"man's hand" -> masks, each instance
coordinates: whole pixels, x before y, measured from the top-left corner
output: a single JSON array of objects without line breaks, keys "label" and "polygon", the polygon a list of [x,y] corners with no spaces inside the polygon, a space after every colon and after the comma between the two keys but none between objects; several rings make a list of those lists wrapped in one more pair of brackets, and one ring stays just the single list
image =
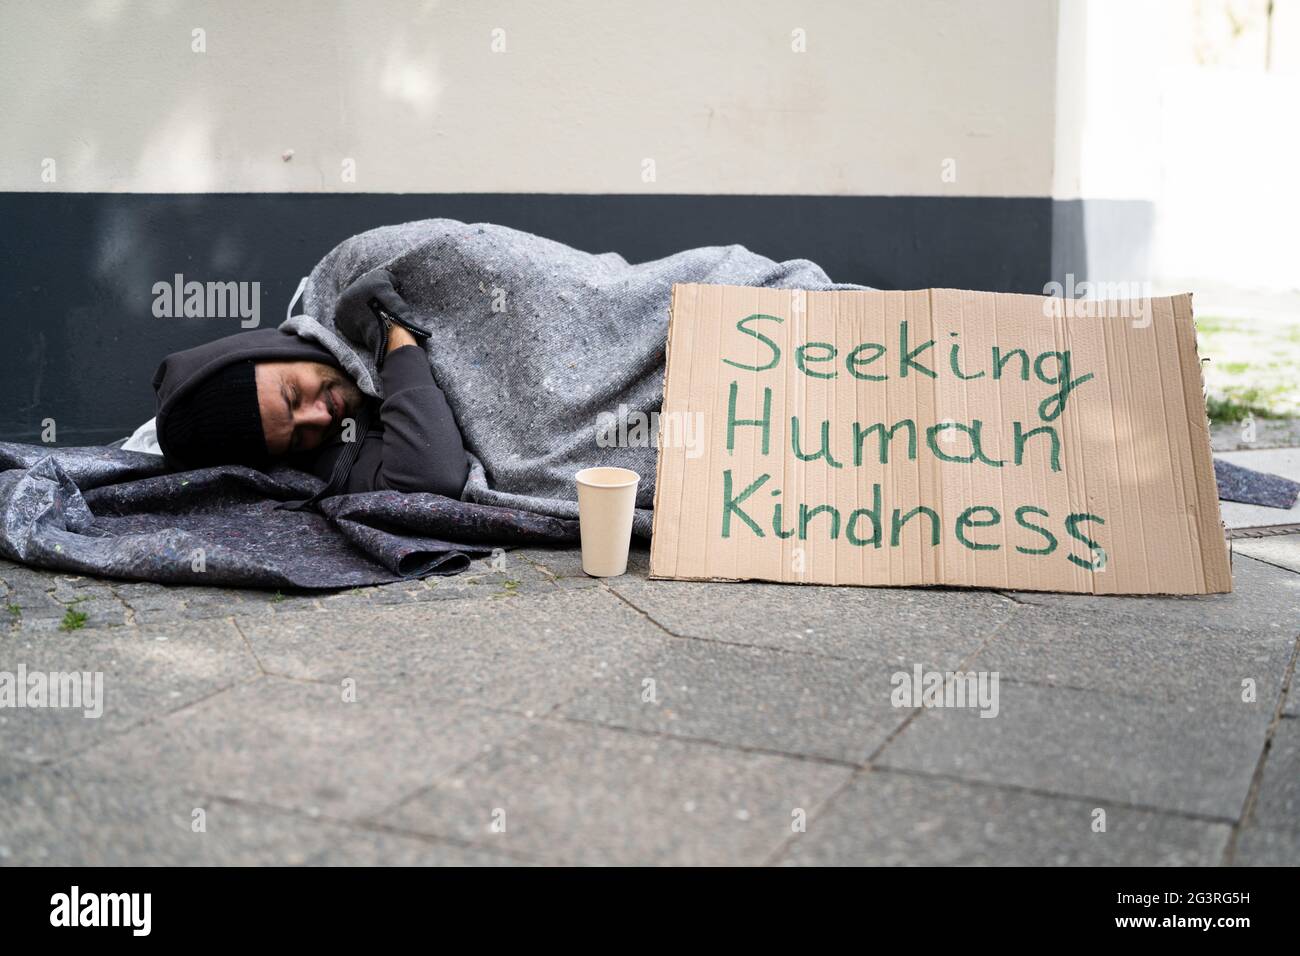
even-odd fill
[{"label": "man's hand", "polygon": [[429,334],[409,318],[410,308],[397,292],[392,274],[387,269],[377,268],[361,276],[344,291],[337,304],[334,318],[336,328],[353,342],[368,349],[374,357],[376,366],[381,368],[388,352],[403,345],[418,344],[429,338]]},{"label": "man's hand", "polygon": [[389,331],[389,337],[385,354],[390,353],[396,349],[409,345],[418,345],[420,344],[414,336],[402,326],[394,324]]}]

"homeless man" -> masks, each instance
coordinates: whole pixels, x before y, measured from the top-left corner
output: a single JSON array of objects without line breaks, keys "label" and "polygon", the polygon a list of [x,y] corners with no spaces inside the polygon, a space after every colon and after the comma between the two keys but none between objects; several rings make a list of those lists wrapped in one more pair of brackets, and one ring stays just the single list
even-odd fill
[{"label": "homeless man", "polygon": [[459,499],[468,476],[468,461],[460,432],[422,346],[429,334],[407,318],[407,309],[388,270],[376,269],[358,279],[340,297],[335,315],[335,328],[373,355],[383,383],[383,401],[366,397],[325,348],[288,332],[265,329],[234,334],[166,357],[155,375],[157,439],[169,465],[178,470],[236,463],[261,469],[279,459],[328,481],[324,493],[343,494],[380,490],[429,492]]}]

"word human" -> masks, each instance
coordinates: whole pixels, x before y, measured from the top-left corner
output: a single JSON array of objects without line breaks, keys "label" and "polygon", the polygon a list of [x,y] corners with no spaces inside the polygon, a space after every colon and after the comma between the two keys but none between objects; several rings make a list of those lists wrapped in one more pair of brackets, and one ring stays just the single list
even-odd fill
[{"label": "word human", "polygon": [[151,931],[151,893],[81,893],[78,885],[73,885],[69,893],[56,893],[51,898],[50,925],[56,927],[131,927],[134,936],[148,936]]}]

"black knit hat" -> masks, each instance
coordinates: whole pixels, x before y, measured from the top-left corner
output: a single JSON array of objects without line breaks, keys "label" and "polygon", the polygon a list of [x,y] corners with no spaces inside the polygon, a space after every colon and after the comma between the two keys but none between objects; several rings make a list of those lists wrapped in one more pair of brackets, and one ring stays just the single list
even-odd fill
[{"label": "black knit hat", "polygon": [[192,468],[224,464],[239,464],[260,467],[269,459],[257,395],[254,362],[245,360],[222,367],[199,383],[170,408],[160,440],[169,454]]}]

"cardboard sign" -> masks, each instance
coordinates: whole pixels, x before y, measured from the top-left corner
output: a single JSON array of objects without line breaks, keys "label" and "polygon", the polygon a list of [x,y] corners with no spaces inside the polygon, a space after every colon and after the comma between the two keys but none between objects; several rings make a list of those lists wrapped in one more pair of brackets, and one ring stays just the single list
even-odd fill
[{"label": "cardboard sign", "polygon": [[953,290],[812,292],[688,284],[673,288],[651,554],[652,577],[869,585],[943,585],[1096,593],[1196,594],[1229,591],[1231,580],[1212,464],[1190,295],[1111,303]]}]

